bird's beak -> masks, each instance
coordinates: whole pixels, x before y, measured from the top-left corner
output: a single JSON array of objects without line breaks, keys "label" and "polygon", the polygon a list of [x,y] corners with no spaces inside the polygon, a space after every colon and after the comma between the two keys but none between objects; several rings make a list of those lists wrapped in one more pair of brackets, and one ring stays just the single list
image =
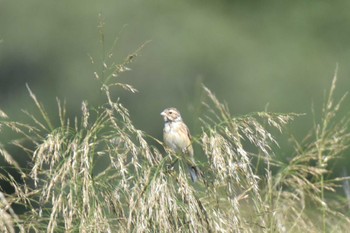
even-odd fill
[{"label": "bird's beak", "polygon": [[165,112],[164,111],[159,114],[163,117],[163,118],[165,122],[168,120]]}]

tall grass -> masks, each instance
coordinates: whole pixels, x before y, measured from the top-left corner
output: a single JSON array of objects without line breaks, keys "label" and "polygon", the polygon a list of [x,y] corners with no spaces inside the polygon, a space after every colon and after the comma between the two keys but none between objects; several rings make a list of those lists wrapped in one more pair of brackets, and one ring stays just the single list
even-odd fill
[{"label": "tall grass", "polygon": [[[220,102],[208,88],[203,85],[205,113],[201,118],[202,131],[194,141],[201,147],[205,161],[199,164],[204,174],[201,182],[192,184],[183,165],[183,159],[177,155],[157,150],[157,144],[163,144],[155,138],[151,144],[145,138],[153,138],[133,126],[127,108],[115,96],[118,86],[135,93],[133,86],[121,83],[120,77],[140,51],[143,45],[118,65],[106,56],[102,62],[102,70],[95,75],[106,98],[106,102],[91,108],[87,102],[81,104],[81,116],[71,121],[66,112],[64,103],[57,99],[59,123],[54,124],[44,107],[29,86],[28,91],[38,113],[25,112],[32,123],[24,123],[13,121],[0,109],[0,129],[8,128],[18,135],[11,143],[27,154],[30,160],[30,170],[22,168],[7,149],[7,145],[1,145],[0,152],[7,164],[2,166],[3,174],[0,178],[12,186],[15,191],[11,194],[0,193],[0,229],[5,232],[214,232],[346,232],[350,218],[334,207],[343,203],[339,199],[327,197],[327,192],[335,192],[335,188],[344,178],[329,176],[332,172],[330,163],[341,155],[349,146],[348,117],[338,120],[337,115],[343,98],[337,102],[334,98],[336,75],[333,80],[327,99],[323,108],[321,121],[315,123],[311,132],[301,143],[294,139],[295,152],[288,164],[278,160],[276,156],[278,143],[272,133],[274,128],[283,133],[285,125],[299,116],[293,113],[284,114],[265,112],[259,112],[237,117],[232,115],[226,105]],[[14,179],[6,169],[8,165],[21,175],[21,180]],[[11,208],[14,204],[22,206],[26,211],[19,215]],[[263,172],[257,173],[257,166],[263,166]],[[177,159],[179,166],[171,167]]]},{"label": "tall grass", "polygon": [[[345,94],[339,101],[334,98],[334,93],[336,88],[337,72],[335,72],[332,83],[324,104],[319,122],[315,121],[312,129],[302,142],[292,140],[295,147],[295,153],[287,165],[277,160],[280,171],[272,178],[272,190],[270,191],[277,199],[276,206],[282,222],[285,227],[289,225],[288,229],[295,231],[312,232],[346,232],[350,221],[349,217],[336,210],[335,206],[340,205],[344,205],[346,202],[333,201],[335,195],[331,198],[326,198],[326,193],[331,192],[336,193],[336,187],[341,186],[341,181],[348,180],[350,177],[336,177],[332,172],[332,165],[349,147],[350,140],[349,127],[349,116],[342,117],[337,115],[346,96]],[[312,210],[311,214],[308,213]]]}]

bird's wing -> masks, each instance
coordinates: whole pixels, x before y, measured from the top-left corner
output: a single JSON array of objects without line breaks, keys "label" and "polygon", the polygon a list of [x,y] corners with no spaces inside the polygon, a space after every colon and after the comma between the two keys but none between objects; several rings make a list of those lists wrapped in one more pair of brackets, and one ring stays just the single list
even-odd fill
[{"label": "bird's wing", "polygon": [[190,142],[192,138],[191,139],[191,135],[189,129],[185,123],[181,122],[180,128],[179,126],[178,128],[182,135],[183,134],[185,137],[186,135],[189,140]]},{"label": "bird's wing", "polygon": [[192,143],[192,139],[189,129],[186,124],[182,122],[181,128],[180,126],[179,129],[181,132],[182,133],[187,136],[188,142],[188,144],[186,149],[188,152],[191,158],[192,157],[193,157],[194,152],[193,151]]}]

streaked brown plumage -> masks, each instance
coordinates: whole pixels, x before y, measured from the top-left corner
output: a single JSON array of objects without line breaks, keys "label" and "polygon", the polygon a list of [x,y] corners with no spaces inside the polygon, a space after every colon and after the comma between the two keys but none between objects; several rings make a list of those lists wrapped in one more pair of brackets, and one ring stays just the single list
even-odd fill
[{"label": "streaked brown plumage", "polygon": [[183,155],[188,156],[187,160],[192,181],[194,182],[197,181],[200,176],[200,172],[195,165],[193,148],[191,142],[191,137],[189,129],[183,121],[179,111],[175,108],[167,108],[160,114],[163,116],[165,124],[163,131],[163,137],[165,145],[176,153],[180,153]]}]

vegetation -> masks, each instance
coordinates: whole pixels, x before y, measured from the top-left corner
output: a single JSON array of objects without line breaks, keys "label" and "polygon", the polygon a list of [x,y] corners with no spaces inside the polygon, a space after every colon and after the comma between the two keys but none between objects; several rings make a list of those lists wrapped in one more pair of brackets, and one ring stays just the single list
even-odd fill
[{"label": "vegetation", "polygon": [[[237,117],[231,115],[227,106],[219,101],[209,88],[203,86],[205,114],[200,118],[202,131],[193,142],[200,147],[205,161],[199,164],[204,176],[200,183],[191,183],[181,157],[174,154],[166,154],[159,146],[163,143],[133,126],[128,110],[117,98],[118,87],[137,92],[131,85],[121,83],[120,77],[139,52],[142,46],[120,64],[114,63],[108,55],[102,62],[102,71],[95,74],[107,102],[97,106],[90,106],[86,101],[81,104],[81,116],[72,120],[67,115],[64,103],[57,99],[59,122],[55,123],[31,89],[27,87],[31,98],[37,108],[37,113],[25,112],[31,123],[12,121],[4,111],[0,111],[0,128],[2,132],[10,130],[17,135],[11,143],[27,155],[30,162],[26,167],[20,166],[7,149],[7,145],[1,145],[0,152],[8,164],[1,167],[4,172],[0,179],[9,183],[14,190],[13,194],[0,193],[1,204],[0,227],[3,232],[184,232],[346,232],[350,219],[340,207],[346,203],[335,190],[347,177],[332,177],[332,162],[340,157],[350,144],[349,117],[339,118],[338,114],[343,98],[335,101],[336,73],[324,105],[321,119],[315,122],[310,134],[302,141],[291,139],[295,151],[288,162],[278,159],[278,144],[272,132],[276,129],[283,134],[287,124],[300,115],[293,113],[284,114],[267,112],[259,112]],[[8,170],[9,166],[22,176],[16,180]],[[13,209],[13,205],[21,206],[26,210],[19,214]]]}]

